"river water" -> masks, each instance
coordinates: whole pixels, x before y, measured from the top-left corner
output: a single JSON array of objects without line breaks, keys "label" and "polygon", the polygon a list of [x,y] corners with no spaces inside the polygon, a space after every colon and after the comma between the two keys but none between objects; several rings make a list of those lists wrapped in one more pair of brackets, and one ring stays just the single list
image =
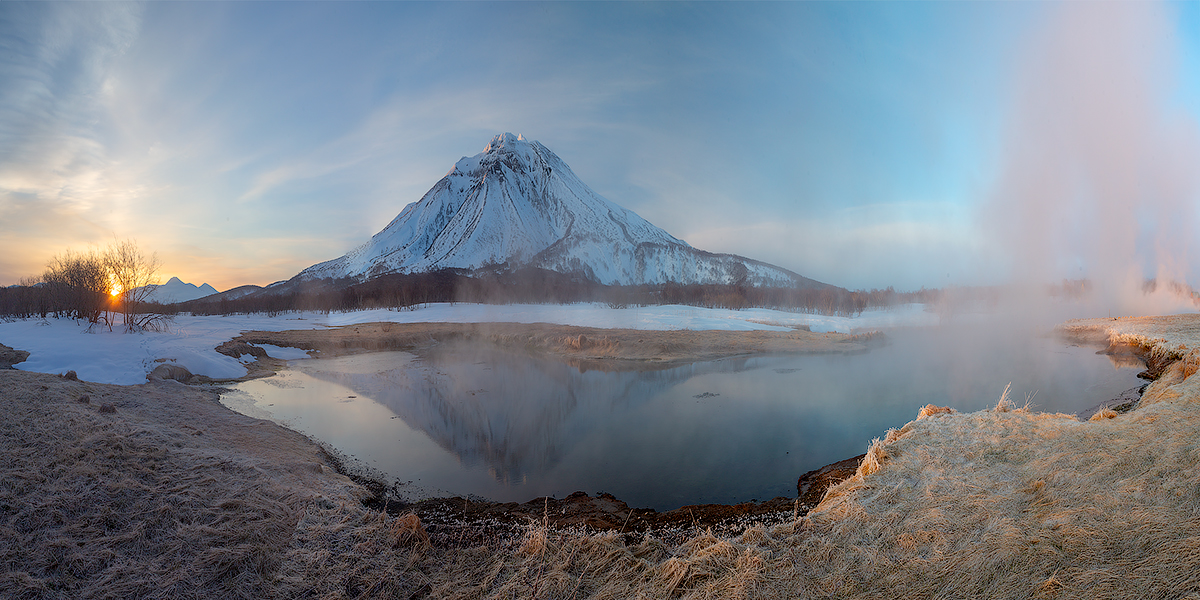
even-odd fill
[{"label": "river water", "polygon": [[886,344],[861,354],[760,356],[695,363],[658,370],[607,371],[464,344],[445,345],[421,358],[405,352],[369,353],[333,359],[295,360],[277,376],[240,383],[222,397],[223,404],[250,416],[271,419],[315,438],[396,481],[409,496],[454,495],[523,502],[544,495],[563,497],[575,491],[612,493],[633,506],[667,510],[695,503],[728,503],[795,495],[796,478],[804,472],[864,452],[872,438],[912,420],[927,402],[967,412],[992,407],[1010,381],[1010,397],[1019,407],[1029,398],[1036,411],[1078,413],[1139,385],[1139,365],[1116,365],[1090,348],[1075,347],[1060,340],[982,327],[965,327],[949,335],[935,328],[890,332]]}]

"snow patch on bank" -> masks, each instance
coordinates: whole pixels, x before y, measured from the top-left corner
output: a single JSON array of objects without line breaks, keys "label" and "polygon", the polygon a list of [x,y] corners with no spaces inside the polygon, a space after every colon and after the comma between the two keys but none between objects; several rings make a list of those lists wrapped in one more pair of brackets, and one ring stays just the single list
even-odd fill
[{"label": "snow patch on bank", "polygon": [[[487,322],[544,323],[589,327],[658,330],[786,331],[805,325],[815,332],[852,332],[906,326],[937,325],[938,316],[917,303],[886,310],[871,310],[853,318],[807,314],[765,309],[728,310],[676,305],[612,309],[598,303],[559,305],[494,305],[445,303],[427,305],[414,310],[371,310],[340,313],[286,313],[280,316],[252,315],[195,317],[186,315],[175,317],[167,332],[130,334],[96,329],[71,319],[34,319],[0,322],[0,343],[30,352],[30,358],[14,367],[26,371],[58,373],[74,370],[81,380],[126,385],[143,383],[160,358],[176,362],[195,374],[221,379],[242,377],[248,372],[241,361],[218,353],[213,348],[247,330],[274,331],[316,329],[373,322],[415,323],[420,322],[472,323]],[[304,350],[259,344],[272,357],[288,360],[308,357]]]},{"label": "snow patch on bank", "polygon": [[298,359],[311,358],[307,350],[289,347],[284,347],[268,344],[255,344],[253,345],[263,349],[269,357],[284,360],[293,360]]}]

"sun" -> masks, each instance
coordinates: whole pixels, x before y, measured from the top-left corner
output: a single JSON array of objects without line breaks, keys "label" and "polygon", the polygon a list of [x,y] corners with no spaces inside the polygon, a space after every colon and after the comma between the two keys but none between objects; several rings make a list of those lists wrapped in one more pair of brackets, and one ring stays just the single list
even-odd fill
[{"label": "sun", "polygon": [[113,284],[109,291],[110,296],[115,297],[120,295],[122,291],[121,285]]}]

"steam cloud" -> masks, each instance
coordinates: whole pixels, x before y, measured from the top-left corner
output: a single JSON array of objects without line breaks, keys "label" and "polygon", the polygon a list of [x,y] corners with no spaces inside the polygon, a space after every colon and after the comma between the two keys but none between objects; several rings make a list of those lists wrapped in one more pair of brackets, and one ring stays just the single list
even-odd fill
[{"label": "steam cloud", "polygon": [[1195,233],[1200,141],[1196,120],[1173,104],[1178,50],[1170,7],[1157,3],[1062,3],[1052,8],[1046,25],[1032,34],[1017,77],[1017,93],[997,189],[984,213],[984,229],[997,235],[995,241],[1011,255],[1014,280],[1039,285],[1067,279],[1090,278],[1109,310],[1147,310],[1141,288],[1145,279],[1187,280],[1190,239]]}]

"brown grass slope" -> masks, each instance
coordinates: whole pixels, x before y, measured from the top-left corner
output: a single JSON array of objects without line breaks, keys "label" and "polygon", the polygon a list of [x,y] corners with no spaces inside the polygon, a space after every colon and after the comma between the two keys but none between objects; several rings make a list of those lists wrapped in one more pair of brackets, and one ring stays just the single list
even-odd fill
[{"label": "brown grass slope", "polygon": [[0,598],[145,598],[270,597],[297,526],[308,506],[355,501],[352,483],[326,471],[320,449],[298,434],[265,422],[246,419],[215,403],[214,395],[171,383],[131,387],[92,384],[56,376],[8,370],[0,373],[0,439],[4,459],[0,465]]},{"label": "brown grass slope", "polygon": [[852,478],[830,492],[811,518],[813,532],[837,546],[837,570],[819,577],[837,585],[844,595],[873,595],[902,590],[906,596],[1003,597],[1175,598],[1200,590],[1200,455],[1196,405],[1163,402],[1122,416],[1081,423],[1070,417],[999,410],[972,414],[938,416],[911,423],[874,447],[883,465],[872,475]]}]

